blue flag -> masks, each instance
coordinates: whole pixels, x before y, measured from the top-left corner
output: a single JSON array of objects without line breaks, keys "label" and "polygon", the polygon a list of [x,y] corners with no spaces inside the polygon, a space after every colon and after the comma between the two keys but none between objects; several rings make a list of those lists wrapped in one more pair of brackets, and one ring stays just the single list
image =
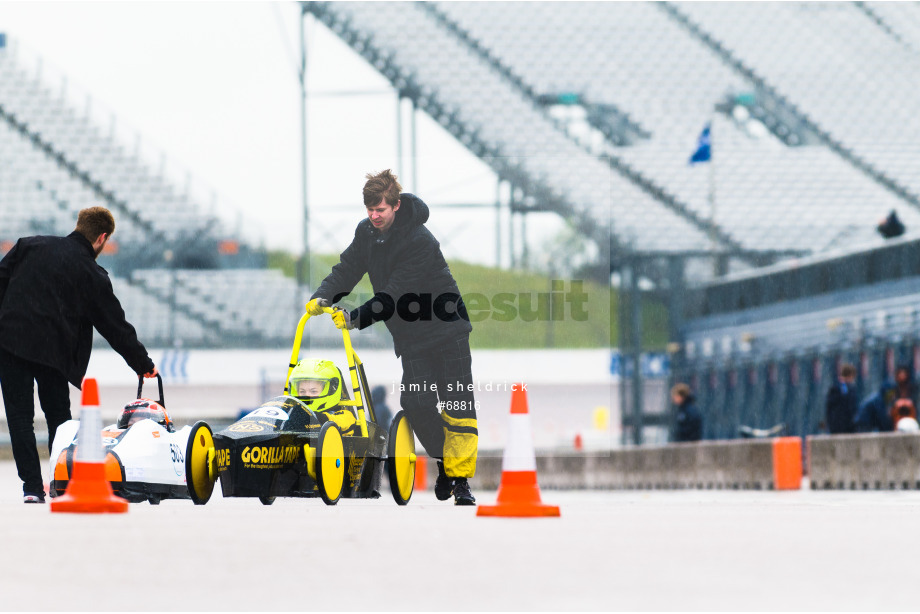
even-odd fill
[{"label": "blue flag", "polygon": [[699,137],[697,147],[689,160],[689,164],[708,162],[711,160],[711,146],[710,123],[707,123],[704,128]]}]

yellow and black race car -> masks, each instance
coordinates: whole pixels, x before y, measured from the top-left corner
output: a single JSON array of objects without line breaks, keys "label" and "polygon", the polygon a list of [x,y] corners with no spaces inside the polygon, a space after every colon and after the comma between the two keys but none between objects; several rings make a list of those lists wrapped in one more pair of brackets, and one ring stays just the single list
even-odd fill
[{"label": "yellow and black race car", "polygon": [[[415,437],[407,417],[400,411],[392,420],[388,431],[377,424],[363,365],[353,349],[347,327],[342,331],[352,390],[349,396],[340,370],[329,360],[298,360],[304,327],[311,316],[306,312],[298,323],[283,394],[269,400],[233,424],[214,434],[202,430],[190,445],[192,469],[188,486],[193,502],[206,503],[218,478],[223,497],[257,497],[268,506],[277,497],[320,497],[331,506],[341,498],[378,498],[382,474],[386,466],[391,491],[398,504],[405,505],[412,495],[415,478]],[[326,307],[323,313],[331,316],[338,309]]]}]

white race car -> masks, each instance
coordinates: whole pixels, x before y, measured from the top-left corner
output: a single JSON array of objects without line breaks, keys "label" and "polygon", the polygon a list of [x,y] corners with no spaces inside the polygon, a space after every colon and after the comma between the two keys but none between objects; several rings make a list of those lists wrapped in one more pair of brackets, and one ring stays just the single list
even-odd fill
[{"label": "white race car", "polygon": [[[213,457],[214,444],[210,427],[203,421],[175,430],[164,405],[162,381],[158,374],[159,402],[141,397],[144,378],[139,378],[138,398],[126,405],[118,421],[102,429],[105,472],[115,494],[132,502],[148,501],[157,505],[162,499],[171,498],[193,499],[196,504],[205,504],[210,496],[214,477],[208,475],[209,455]],[[57,428],[50,457],[51,497],[64,494],[73,469],[74,457],[78,442],[80,420],[69,420]],[[191,480],[196,486],[191,494],[187,485]]]}]

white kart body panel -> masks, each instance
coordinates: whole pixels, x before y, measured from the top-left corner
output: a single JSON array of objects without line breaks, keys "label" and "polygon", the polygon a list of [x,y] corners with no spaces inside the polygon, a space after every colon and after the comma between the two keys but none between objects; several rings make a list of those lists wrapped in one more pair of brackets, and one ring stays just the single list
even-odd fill
[{"label": "white kart body panel", "polygon": [[[104,456],[110,451],[115,453],[123,465],[127,482],[143,482],[157,484],[186,486],[185,454],[191,427],[186,426],[171,434],[163,427],[149,418],[137,422],[126,429],[117,429],[114,424],[103,427],[102,434]],[[57,430],[50,457],[50,475],[53,476],[56,463],[61,453],[71,446],[76,445],[80,422],[76,420],[71,420],[62,424]]]}]

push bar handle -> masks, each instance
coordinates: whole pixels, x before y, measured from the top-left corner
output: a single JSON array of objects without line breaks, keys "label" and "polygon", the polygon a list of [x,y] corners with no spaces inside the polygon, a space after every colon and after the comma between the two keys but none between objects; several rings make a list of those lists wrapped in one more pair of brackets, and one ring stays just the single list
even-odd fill
[{"label": "push bar handle", "polygon": [[[163,383],[161,375],[158,372],[156,376],[157,380],[159,393],[159,398],[158,403],[164,407],[165,407],[164,393],[163,388]],[[144,384],[144,379],[143,375],[138,375],[138,383],[137,398],[141,398]]]}]

